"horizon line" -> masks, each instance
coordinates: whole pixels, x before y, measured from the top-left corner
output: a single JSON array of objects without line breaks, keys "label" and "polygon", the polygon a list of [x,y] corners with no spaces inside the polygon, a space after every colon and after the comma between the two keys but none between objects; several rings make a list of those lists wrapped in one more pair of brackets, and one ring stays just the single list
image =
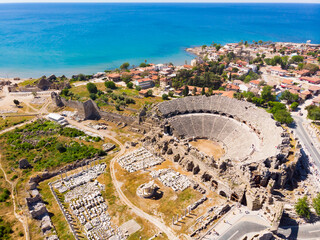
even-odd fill
[{"label": "horizon line", "polygon": [[174,1],[166,0],[138,0],[134,1],[126,0],[118,0],[120,1],[112,0],[97,0],[93,1],[87,0],[19,0],[15,1],[9,0],[0,0],[0,4],[19,3],[241,3],[253,3],[257,4],[262,3],[271,3],[275,4],[279,3],[294,4],[320,4],[320,0],[309,0],[305,1],[301,0],[261,0],[263,1],[255,0],[232,0],[228,1],[218,0],[206,0],[198,1],[192,0],[188,1],[178,0]]}]

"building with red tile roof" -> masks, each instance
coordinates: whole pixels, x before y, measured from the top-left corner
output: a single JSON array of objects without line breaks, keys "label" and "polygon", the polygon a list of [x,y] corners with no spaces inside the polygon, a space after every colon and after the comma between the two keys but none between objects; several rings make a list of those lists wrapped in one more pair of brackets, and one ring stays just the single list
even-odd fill
[{"label": "building with red tile roof", "polygon": [[307,81],[310,83],[317,84],[319,84],[320,82],[320,78],[318,77],[300,77],[300,80]]}]

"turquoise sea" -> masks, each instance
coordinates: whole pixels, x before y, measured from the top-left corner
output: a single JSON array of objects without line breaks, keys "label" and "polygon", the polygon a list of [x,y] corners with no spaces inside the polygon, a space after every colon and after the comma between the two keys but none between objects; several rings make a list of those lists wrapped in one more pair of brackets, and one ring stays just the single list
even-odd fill
[{"label": "turquoise sea", "polygon": [[320,4],[253,4],[191,3],[187,4],[183,3],[77,3],[44,3],[30,4],[0,4],[0,77],[38,77],[42,75],[63,74],[69,75],[79,73],[91,74],[96,72],[114,68],[126,61],[136,65],[146,60],[155,63],[171,62],[180,64],[193,58],[183,50],[187,47],[212,43],[212,41],[223,44],[243,40],[285,41],[302,42],[310,40],[314,43],[320,43]]}]

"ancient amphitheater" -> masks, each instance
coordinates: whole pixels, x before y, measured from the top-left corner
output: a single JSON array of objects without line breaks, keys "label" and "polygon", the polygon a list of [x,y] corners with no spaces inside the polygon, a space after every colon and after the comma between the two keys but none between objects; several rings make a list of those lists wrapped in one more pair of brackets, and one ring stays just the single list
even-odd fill
[{"label": "ancient amphitheater", "polygon": [[[142,140],[145,147],[155,154],[179,164],[187,171],[192,172],[196,180],[202,182],[207,188],[223,196],[246,205],[251,209],[261,209],[267,201],[269,205],[280,197],[273,194],[273,189],[282,189],[293,185],[295,168],[300,156],[300,146],[290,138],[290,133],[274,120],[270,114],[250,103],[215,95],[210,97],[202,96],[186,97],[160,103],[154,107],[152,113],[147,119],[154,123],[153,131],[147,132]],[[201,138],[205,141],[213,141],[218,142],[224,147],[224,155],[219,158],[201,151],[199,147],[192,145],[193,140]]]},{"label": "ancient amphitheater", "polygon": [[223,157],[225,159],[235,159],[243,161],[254,161],[276,155],[280,153],[280,146],[284,140],[281,136],[283,129],[275,124],[276,123],[264,109],[260,109],[250,103],[224,97],[216,96],[207,97],[205,96],[197,96],[193,97],[182,98],[171,101],[164,102],[159,105],[159,110],[168,121],[172,128],[174,135],[186,138],[202,138],[214,140],[222,143],[226,153]]}]

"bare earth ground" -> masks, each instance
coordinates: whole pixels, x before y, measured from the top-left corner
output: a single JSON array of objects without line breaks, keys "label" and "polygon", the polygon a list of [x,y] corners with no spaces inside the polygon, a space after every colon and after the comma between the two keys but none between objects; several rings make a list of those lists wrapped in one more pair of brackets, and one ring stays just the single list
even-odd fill
[{"label": "bare earth ground", "polygon": [[222,157],[225,153],[225,152],[222,146],[217,142],[211,140],[203,139],[197,139],[194,141],[190,142],[191,145],[195,147],[202,152],[214,157],[214,159],[218,159]]}]

